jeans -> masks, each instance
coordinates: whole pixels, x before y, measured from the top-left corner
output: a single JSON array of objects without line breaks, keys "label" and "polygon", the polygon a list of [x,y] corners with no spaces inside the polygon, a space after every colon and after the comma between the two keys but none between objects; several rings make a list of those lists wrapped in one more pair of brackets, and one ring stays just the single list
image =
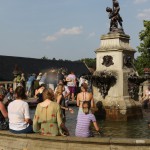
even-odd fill
[{"label": "jeans", "polygon": [[26,129],[20,130],[19,131],[15,130],[9,129],[10,132],[16,134],[24,134],[33,133],[33,130],[32,125],[29,125]]}]

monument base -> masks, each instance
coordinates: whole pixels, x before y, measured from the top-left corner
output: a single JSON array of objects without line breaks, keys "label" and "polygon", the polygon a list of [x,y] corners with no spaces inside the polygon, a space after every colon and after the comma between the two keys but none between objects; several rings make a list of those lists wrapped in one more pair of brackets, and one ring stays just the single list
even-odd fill
[{"label": "monument base", "polygon": [[[104,98],[103,100],[100,93],[96,93],[100,96],[97,96],[97,98],[94,98],[96,103],[99,101],[101,101],[103,105],[103,107],[105,111],[103,118],[105,118],[105,120],[114,121],[125,121],[137,119],[141,119],[143,118],[142,107],[141,103],[132,99],[128,96],[120,97],[114,97],[106,96],[105,100]],[[99,118],[99,114],[97,114],[97,118]],[[94,90],[98,89],[94,87]],[[98,98],[100,99],[97,99]]]},{"label": "monument base", "polygon": [[121,112],[121,110],[113,108],[107,107],[105,108],[106,114],[106,120],[113,121],[126,121],[136,119],[142,119],[143,117],[142,113],[142,109],[140,108],[134,107],[136,108],[132,107],[134,108],[128,108],[126,111],[125,109],[126,113],[127,114],[123,114],[119,113]]},{"label": "monument base", "polygon": [[[100,101],[102,102],[106,112],[106,120],[117,121],[127,121],[133,119],[140,119],[143,117],[141,104],[138,100],[138,98],[131,96],[136,92],[129,82],[129,78],[132,74],[136,74],[136,71],[132,63],[133,62],[135,50],[131,47],[129,42],[130,38],[130,36],[123,33],[113,33],[109,34],[103,35],[101,37],[101,43],[100,48],[99,48],[95,51],[96,53],[96,71],[94,75],[95,76],[93,83],[97,83],[93,85],[93,91],[94,99],[96,102]],[[114,83],[112,77],[110,81],[110,76],[114,77],[116,79]]]}]

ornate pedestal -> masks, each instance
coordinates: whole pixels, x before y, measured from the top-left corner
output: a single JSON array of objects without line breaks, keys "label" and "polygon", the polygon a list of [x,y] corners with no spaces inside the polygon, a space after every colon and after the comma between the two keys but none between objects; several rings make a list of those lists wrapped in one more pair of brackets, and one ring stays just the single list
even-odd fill
[{"label": "ornate pedestal", "polygon": [[[96,54],[97,62],[96,67],[96,71],[95,75],[98,72],[111,72],[115,73],[116,77],[116,83],[109,88],[105,88],[108,89],[107,93],[104,97],[101,89],[101,91],[100,92],[98,87],[94,86],[93,85],[94,99],[97,101],[102,101],[106,111],[106,120],[122,121],[126,121],[130,119],[141,118],[142,118],[142,112],[141,105],[138,101],[133,99],[129,96],[128,87],[128,75],[132,73],[136,73],[136,72],[132,64],[134,57],[135,50],[134,49],[130,47],[129,42],[130,38],[128,35],[120,33],[115,33],[117,34],[112,33],[114,34],[109,34],[101,36],[101,43],[100,48],[96,50]],[[107,81],[111,83],[111,80]]]}]

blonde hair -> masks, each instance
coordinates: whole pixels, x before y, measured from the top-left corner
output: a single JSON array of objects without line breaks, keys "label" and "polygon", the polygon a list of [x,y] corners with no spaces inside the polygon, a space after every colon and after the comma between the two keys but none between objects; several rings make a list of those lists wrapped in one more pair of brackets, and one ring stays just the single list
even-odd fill
[{"label": "blonde hair", "polygon": [[62,94],[64,90],[64,86],[61,84],[60,84],[56,87],[55,98],[56,99],[58,95],[62,95]]}]

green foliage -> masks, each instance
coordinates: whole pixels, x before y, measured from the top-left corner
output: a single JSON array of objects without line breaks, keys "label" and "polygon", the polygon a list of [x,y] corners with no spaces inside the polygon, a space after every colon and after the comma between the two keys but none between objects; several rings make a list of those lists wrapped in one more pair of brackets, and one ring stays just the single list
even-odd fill
[{"label": "green foliage", "polygon": [[71,60],[67,60],[59,59],[57,60],[55,57],[51,59],[47,58],[49,57],[44,56],[40,59],[47,60],[57,61],[68,62],[73,62]]},{"label": "green foliage", "polygon": [[[84,59],[73,61],[75,62],[81,62],[81,61],[87,65],[87,67],[92,68],[95,70],[96,68],[96,58],[84,58]],[[46,60],[50,60],[57,61],[56,58],[50,59],[48,57],[44,56],[40,59]],[[58,59],[58,61],[67,62],[73,62],[70,60],[68,60]]]},{"label": "green foliage", "polygon": [[142,30],[139,34],[139,38],[141,41],[140,45],[136,48],[138,48],[138,52],[140,53],[140,56],[138,56],[135,62],[135,64],[136,68],[140,75],[141,75],[145,72],[143,72],[144,68],[150,68],[150,21],[144,21],[144,30]]},{"label": "green foliage", "polygon": [[85,58],[80,60],[83,62],[90,68],[96,69],[96,58]]},{"label": "green foliage", "polygon": [[40,59],[47,60],[49,60],[48,57],[44,56]]}]

